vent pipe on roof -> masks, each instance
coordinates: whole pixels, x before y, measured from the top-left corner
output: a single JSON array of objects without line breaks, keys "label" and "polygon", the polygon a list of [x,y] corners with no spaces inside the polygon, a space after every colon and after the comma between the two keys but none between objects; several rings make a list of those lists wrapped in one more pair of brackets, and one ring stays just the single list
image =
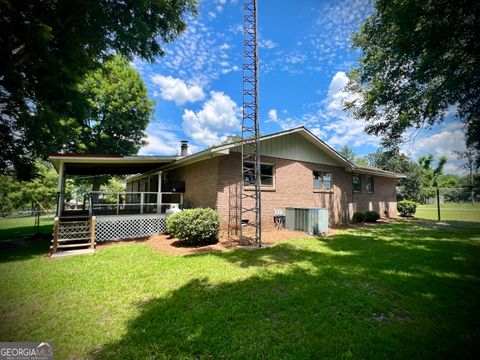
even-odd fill
[{"label": "vent pipe on roof", "polygon": [[181,156],[187,156],[188,154],[188,141],[182,140],[181,143]]}]

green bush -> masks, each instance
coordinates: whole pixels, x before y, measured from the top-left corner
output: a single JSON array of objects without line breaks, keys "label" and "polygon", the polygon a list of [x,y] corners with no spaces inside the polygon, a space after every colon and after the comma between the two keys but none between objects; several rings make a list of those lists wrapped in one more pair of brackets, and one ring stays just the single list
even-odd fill
[{"label": "green bush", "polygon": [[352,222],[355,223],[361,223],[365,221],[366,220],[366,216],[365,213],[361,212],[355,212],[352,217]]},{"label": "green bush", "polygon": [[365,221],[368,222],[375,222],[380,219],[380,216],[378,212],[374,211],[367,211],[365,214]]},{"label": "green bush", "polygon": [[170,234],[178,239],[183,243],[191,245],[204,245],[218,242],[218,236],[220,228],[220,220],[217,212],[209,208],[196,208],[194,209],[184,210],[167,218],[167,230]]},{"label": "green bush", "polygon": [[402,200],[397,203],[397,209],[401,216],[412,216],[415,214],[417,205],[415,202],[407,200]]}]

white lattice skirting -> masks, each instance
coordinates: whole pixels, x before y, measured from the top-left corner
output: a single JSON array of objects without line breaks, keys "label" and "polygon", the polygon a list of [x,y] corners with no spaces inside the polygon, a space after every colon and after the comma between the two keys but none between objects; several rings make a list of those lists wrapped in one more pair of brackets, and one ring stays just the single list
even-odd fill
[{"label": "white lattice skirting", "polygon": [[116,240],[138,238],[149,236],[155,234],[166,233],[166,219],[165,215],[147,214],[142,215],[129,215],[107,216],[96,216],[95,233],[95,241],[99,242],[109,240]]}]

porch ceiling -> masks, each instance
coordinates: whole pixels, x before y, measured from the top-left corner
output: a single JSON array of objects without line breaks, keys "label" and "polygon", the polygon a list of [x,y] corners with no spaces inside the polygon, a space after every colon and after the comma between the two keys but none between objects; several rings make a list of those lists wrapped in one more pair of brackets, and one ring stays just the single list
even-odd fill
[{"label": "porch ceiling", "polygon": [[65,163],[65,170],[67,175],[102,175],[106,174],[111,175],[125,175],[132,174],[141,173],[152,170],[160,166],[157,164],[140,164],[136,163],[128,164],[116,164],[112,163],[100,164],[71,163],[70,163]]},{"label": "porch ceiling", "polygon": [[50,160],[57,170],[60,168],[60,163],[64,164],[66,175],[125,175],[141,173],[153,170],[170,163],[174,162],[179,157],[175,156],[162,157],[158,156],[124,156],[120,155],[116,156],[100,155],[78,155],[56,154],[50,156]]}]

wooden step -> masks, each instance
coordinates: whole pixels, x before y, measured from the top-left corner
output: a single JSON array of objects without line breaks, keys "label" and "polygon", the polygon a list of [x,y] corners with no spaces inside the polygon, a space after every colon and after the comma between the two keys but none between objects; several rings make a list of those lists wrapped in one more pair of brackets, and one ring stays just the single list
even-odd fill
[{"label": "wooden step", "polygon": [[59,232],[59,236],[66,235],[70,235],[83,234],[87,235],[88,234],[89,236],[90,232],[90,228],[83,231],[69,232],[65,232],[65,234],[62,234],[62,231]]},{"label": "wooden step", "polygon": [[59,223],[60,225],[77,224],[90,224],[90,220],[73,221],[66,221],[60,220]]},{"label": "wooden step", "polygon": [[[86,240],[90,241],[92,239],[89,237],[85,237],[83,238],[72,238],[58,239],[58,243],[64,242],[79,241],[86,241]],[[52,243],[55,241],[51,240]]]},{"label": "wooden step", "polygon": [[67,250],[56,252],[51,255],[51,258],[59,258],[76,255],[88,254],[92,254],[96,251],[93,249],[75,249],[73,250]]},{"label": "wooden step", "polygon": [[[90,247],[91,245],[91,243],[83,243],[79,244],[72,244],[64,245],[60,244],[57,246],[57,250],[60,249],[68,248],[85,247]],[[53,249],[53,246],[50,246],[50,249]],[[96,243],[93,244],[96,245]]]},{"label": "wooden step", "polygon": [[63,215],[63,213],[60,217],[60,219],[67,218],[88,218],[90,217],[88,213],[81,213],[77,214],[73,214]]}]

